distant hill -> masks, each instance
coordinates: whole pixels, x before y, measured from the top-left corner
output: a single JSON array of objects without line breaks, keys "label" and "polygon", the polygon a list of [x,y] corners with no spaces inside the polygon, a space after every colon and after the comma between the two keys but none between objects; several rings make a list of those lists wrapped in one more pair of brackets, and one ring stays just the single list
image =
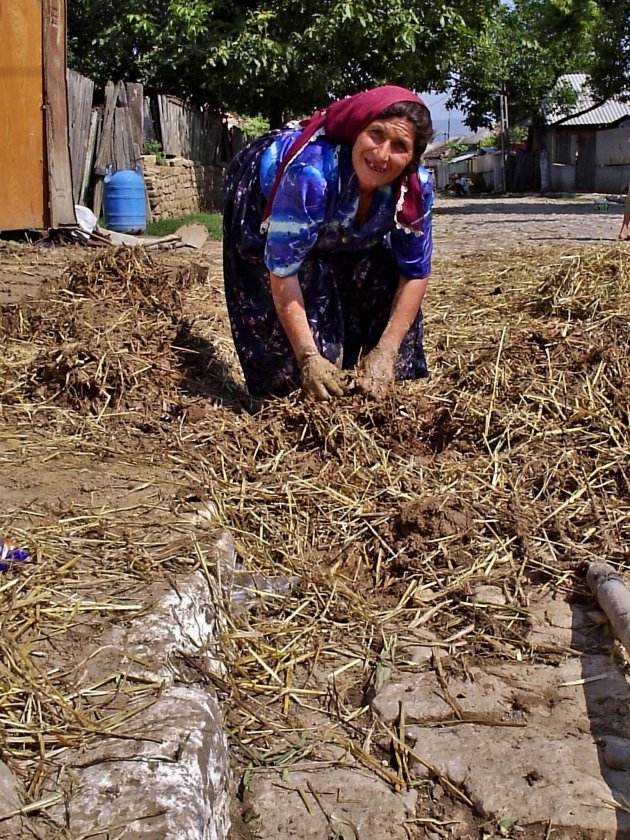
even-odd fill
[{"label": "distant hill", "polygon": [[466,126],[460,115],[451,115],[450,122],[450,132],[449,129],[449,122],[448,117],[440,113],[432,113],[432,120],[435,133],[435,138],[434,142],[442,142],[450,138],[464,135],[471,134],[471,129]]},{"label": "distant hill", "polygon": [[426,91],[420,94],[428,107],[431,113],[435,136],[434,142],[439,143],[443,142],[450,138],[471,134],[471,130],[464,124],[464,114],[460,111],[455,109],[447,110],[444,104],[448,97],[448,92],[435,93],[435,92]]}]

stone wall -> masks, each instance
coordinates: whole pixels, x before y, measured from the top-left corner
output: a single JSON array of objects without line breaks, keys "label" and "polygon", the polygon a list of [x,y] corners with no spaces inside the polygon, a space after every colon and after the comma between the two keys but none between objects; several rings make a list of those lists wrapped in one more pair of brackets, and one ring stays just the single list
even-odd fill
[{"label": "stone wall", "polygon": [[223,204],[222,191],[224,170],[221,166],[205,165],[179,157],[168,158],[159,164],[155,155],[144,155],[141,160],[153,219],[177,218],[188,214],[222,209]]}]

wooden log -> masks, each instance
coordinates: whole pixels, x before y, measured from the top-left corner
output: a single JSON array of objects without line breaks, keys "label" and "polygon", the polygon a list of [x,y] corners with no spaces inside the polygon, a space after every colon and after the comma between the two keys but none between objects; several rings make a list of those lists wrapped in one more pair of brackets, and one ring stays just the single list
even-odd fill
[{"label": "wooden log", "polygon": [[612,566],[601,562],[594,562],[588,565],[586,578],[589,587],[608,619],[614,635],[630,654],[630,593],[621,576]]}]

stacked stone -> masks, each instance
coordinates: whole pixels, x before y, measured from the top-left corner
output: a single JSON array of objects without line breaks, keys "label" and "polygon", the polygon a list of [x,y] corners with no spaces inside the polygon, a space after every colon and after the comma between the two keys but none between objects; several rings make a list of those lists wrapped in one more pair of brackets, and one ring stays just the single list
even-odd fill
[{"label": "stacked stone", "polygon": [[206,165],[180,157],[172,157],[158,163],[156,155],[144,155],[141,161],[153,220],[168,218],[177,218],[188,214],[222,209],[223,167]]}]

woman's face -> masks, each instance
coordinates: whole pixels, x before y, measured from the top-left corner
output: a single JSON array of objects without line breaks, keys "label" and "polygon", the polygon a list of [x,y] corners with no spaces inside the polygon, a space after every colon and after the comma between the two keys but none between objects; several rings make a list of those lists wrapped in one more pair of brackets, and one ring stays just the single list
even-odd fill
[{"label": "woman's face", "polygon": [[362,190],[372,191],[377,188],[393,181],[400,176],[412,160],[414,145],[414,130],[411,122],[406,117],[389,117],[375,119],[359,134],[352,148],[352,162]]}]

